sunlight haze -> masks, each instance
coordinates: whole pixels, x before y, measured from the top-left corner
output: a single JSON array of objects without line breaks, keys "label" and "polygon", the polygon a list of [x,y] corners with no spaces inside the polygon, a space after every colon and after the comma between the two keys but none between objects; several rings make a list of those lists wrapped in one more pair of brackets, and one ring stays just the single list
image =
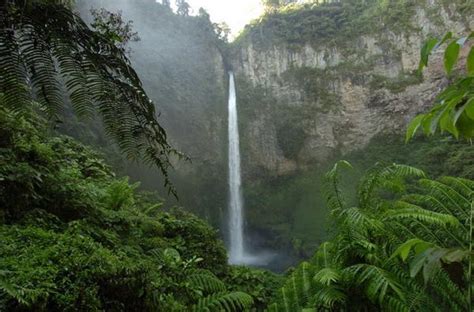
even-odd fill
[{"label": "sunlight haze", "polygon": [[203,7],[210,15],[212,21],[217,23],[226,22],[230,27],[232,31],[231,37],[235,37],[244,27],[248,23],[262,14],[263,10],[260,0],[189,0],[188,2],[191,6],[193,11],[193,15],[197,13],[200,7]]}]

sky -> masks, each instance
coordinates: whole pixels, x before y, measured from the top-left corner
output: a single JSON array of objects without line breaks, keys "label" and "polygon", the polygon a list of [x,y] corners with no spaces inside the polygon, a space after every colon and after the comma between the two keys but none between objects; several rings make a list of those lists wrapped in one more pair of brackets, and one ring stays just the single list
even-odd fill
[{"label": "sky", "polygon": [[263,12],[263,8],[261,4],[261,0],[186,0],[191,6],[193,10],[192,14],[196,15],[200,7],[203,7],[210,15],[212,21],[217,23],[221,22],[225,22],[230,26],[232,33],[231,38],[236,36],[244,27],[247,23],[261,15]]}]

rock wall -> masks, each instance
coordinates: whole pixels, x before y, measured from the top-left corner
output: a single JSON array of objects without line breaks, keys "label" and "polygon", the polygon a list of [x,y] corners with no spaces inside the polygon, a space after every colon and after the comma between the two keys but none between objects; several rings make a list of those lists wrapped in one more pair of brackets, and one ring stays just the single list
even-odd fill
[{"label": "rock wall", "polygon": [[159,190],[171,206],[175,204],[183,206],[216,224],[220,222],[226,203],[226,174],[227,151],[227,75],[222,54],[219,49],[220,44],[209,20],[204,16],[178,16],[169,9],[152,0],[78,0],[76,6],[89,23],[92,19],[89,8],[104,8],[112,12],[121,11],[124,22],[133,21],[132,27],[138,34],[140,41],[129,43],[131,62],[143,83],[145,89],[155,104],[159,122],[166,129],[169,140],[172,146],[189,157],[191,161],[175,161],[173,169],[168,172],[181,200],[175,202],[173,197],[166,197],[166,190],[162,188],[163,183],[161,174],[153,168],[138,164],[125,163],[123,172],[140,182],[142,187],[151,190]]},{"label": "rock wall", "polygon": [[[373,136],[383,131],[392,132],[402,132],[411,118],[431,105],[435,94],[445,83],[440,54],[433,56],[431,65],[422,80],[414,73],[418,67],[420,48],[429,35],[441,35],[448,30],[465,34],[468,28],[474,28],[474,18],[462,18],[454,5],[443,5],[438,1],[431,0],[421,3],[415,10],[410,22],[416,30],[403,33],[391,31],[389,25],[376,34],[358,36],[342,46],[334,44],[334,40],[316,44],[308,42],[297,47],[280,42],[263,47],[255,43],[249,38],[242,41],[234,52],[232,62],[238,80],[238,96],[242,120],[240,129],[244,148],[244,168],[248,179],[263,171],[273,175],[285,175],[326,160],[336,153],[344,153],[362,147],[368,143]],[[297,128],[294,133],[299,133],[303,141],[299,146],[293,146],[289,152],[287,147],[294,139],[278,139],[292,134],[291,127]]]}]

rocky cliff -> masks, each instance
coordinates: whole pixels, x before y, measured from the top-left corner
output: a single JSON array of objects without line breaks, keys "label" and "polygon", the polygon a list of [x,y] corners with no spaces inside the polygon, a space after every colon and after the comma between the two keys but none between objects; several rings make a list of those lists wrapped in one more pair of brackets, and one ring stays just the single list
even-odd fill
[{"label": "rocky cliff", "polygon": [[[190,16],[181,16],[174,13],[171,8],[162,5],[154,0],[78,0],[76,4],[81,14],[87,21],[92,22],[90,8],[104,8],[112,13],[120,12],[124,22],[133,21],[132,27],[138,34],[140,41],[129,43],[131,61],[144,85],[146,91],[155,104],[159,122],[166,130],[171,145],[189,157],[191,161],[175,161],[175,167],[169,172],[180,199],[178,203],[171,197],[165,197],[170,205],[179,204],[204,217],[215,224],[219,223],[226,206],[227,119],[227,74],[220,48],[223,43],[216,35],[208,15]],[[124,173],[141,182],[142,187],[151,190],[158,190],[165,196],[166,190],[162,189],[161,175],[157,170],[137,164],[124,163]]]},{"label": "rocky cliff", "polygon": [[[370,22],[369,28],[354,32],[350,38],[336,32],[328,36],[302,38],[295,44],[294,39],[272,34],[271,26],[254,25],[239,41],[234,50],[232,62],[237,78],[239,104],[241,116],[241,134],[243,143],[244,169],[248,178],[260,173],[275,175],[285,175],[326,160],[336,154],[341,154],[365,146],[373,136],[381,132],[402,132],[410,119],[431,104],[434,96],[445,82],[439,55],[433,59],[433,65],[421,78],[416,74],[421,46],[428,36],[441,35],[448,30],[458,33],[465,33],[474,27],[474,19],[465,16],[473,11],[459,11],[459,5],[430,0],[413,2],[407,1],[397,7],[401,12],[395,15],[393,25],[382,19],[396,8],[380,7],[377,12],[364,12],[360,14],[372,14],[371,19],[363,22],[365,27]],[[313,10],[313,15],[322,13],[308,7],[266,19],[266,24],[274,24],[291,13],[295,20],[308,19],[309,13],[303,13]],[[339,18],[343,9],[341,3],[328,7],[334,11],[318,18]],[[309,24],[303,27],[319,27],[317,18]],[[286,27],[299,27],[289,22]],[[265,43],[265,37],[273,37]]]}]

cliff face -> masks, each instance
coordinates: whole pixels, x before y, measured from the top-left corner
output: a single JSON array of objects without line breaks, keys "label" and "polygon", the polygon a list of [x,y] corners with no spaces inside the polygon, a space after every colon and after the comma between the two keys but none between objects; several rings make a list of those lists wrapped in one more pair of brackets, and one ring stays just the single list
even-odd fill
[{"label": "cliff face", "polygon": [[[189,157],[191,161],[175,161],[173,170],[169,172],[180,198],[179,204],[217,224],[225,207],[226,197],[226,177],[227,145],[227,98],[227,76],[222,55],[219,49],[220,43],[207,16],[178,16],[169,9],[153,0],[78,0],[77,5],[81,15],[91,22],[89,8],[104,8],[112,12],[121,11],[124,22],[133,21],[132,27],[138,34],[140,41],[129,43],[131,61],[144,85],[146,91],[155,104],[159,122],[166,129],[169,140],[172,146]],[[126,163],[123,172],[141,182],[142,187],[152,190],[158,190],[162,186],[161,175],[157,170],[141,165]],[[170,206],[176,203],[173,198],[167,197]]]},{"label": "cliff face", "polygon": [[232,62],[237,79],[244,161],[243,167],[248,178],[263,171],[274,175],[285,175],[326,160],[335,154],[344,153],[365,146],[373,136],[381,132],[402,132],[411,118],[431,104],[434,96],[445,81],[439,55],[435,56],[430,67],[422,79],[416,75],[421,45],[429,35],[440,35],[449,30],[458,33],[466,33],[467,29],[474,28],[474,20],[461,15],[455,5],[444,5],[439,1],[422,2],[411,8],[412,12],[408,19],[412,28],[403,32],[391,30],[389,24],[373,24],[381,30],[370,34],[362,34],[343,42],[331,38],[317,42],[305,42],[295,45],[280,40],[272,44],[263,45],[255,42],[251,36],[242,40],[234,52]]}]

